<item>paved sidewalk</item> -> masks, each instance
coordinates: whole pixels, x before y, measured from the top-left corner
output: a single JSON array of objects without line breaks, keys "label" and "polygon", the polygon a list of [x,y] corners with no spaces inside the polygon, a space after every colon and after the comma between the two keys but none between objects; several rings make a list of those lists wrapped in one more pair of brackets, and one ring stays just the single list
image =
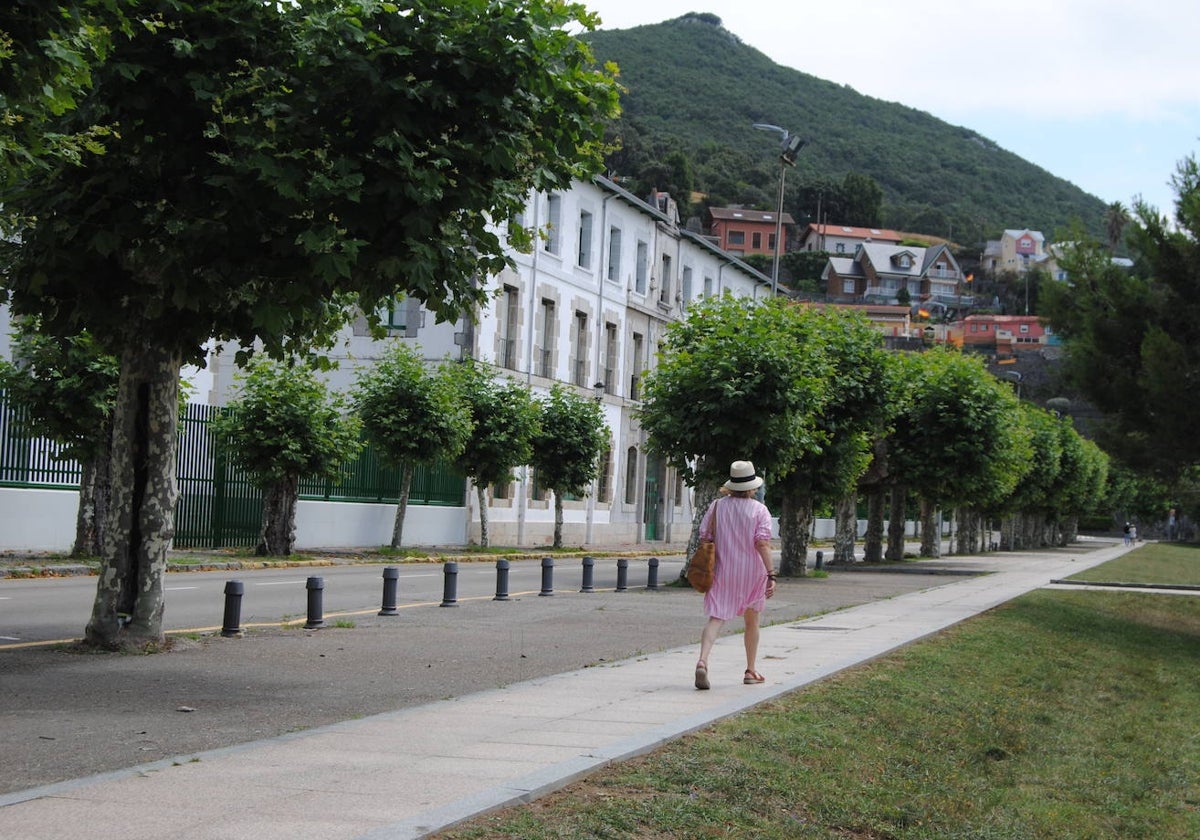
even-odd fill
[{"label": "paved sidewalk", "polygon": [[132,840],[183,837],[193,840],[291,840],[298,836],[368,840],[416,838],[495,807],[532,800],[605,764],[645,753],[672,739],[920,639],[1037,588],[1131,550],[1121,545],[1091,542],[1070,550],[993,554],[978,558],[946,558],[940,566],[993,574],[948,578],[945,585],[763,629],[759,657],[766,685],[742,686],[743,652],[739,635],[721,637],[709,660],[712,691],[696,691],[690,683],[697,645],[519,683],[498,689],[283,736],[0,796],[0,836],[27,839],[95,836]]}]

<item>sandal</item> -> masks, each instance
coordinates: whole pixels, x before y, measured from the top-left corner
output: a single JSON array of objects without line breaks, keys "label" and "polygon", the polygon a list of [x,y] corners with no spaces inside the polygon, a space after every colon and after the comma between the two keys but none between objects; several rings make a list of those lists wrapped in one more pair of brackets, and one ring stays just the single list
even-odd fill
[{"label": "sandal", "polygon": [[743,683],[748,685],[765,683],[765,677],[759,673],[748,668],[744,673]]},{"label": "sandal", "polygon": [[705,662],[701,660],[697,664],[695,670],[695,686],[697,689],[706,690],[710,688],[710,684],[708,676],[707,667]]}]

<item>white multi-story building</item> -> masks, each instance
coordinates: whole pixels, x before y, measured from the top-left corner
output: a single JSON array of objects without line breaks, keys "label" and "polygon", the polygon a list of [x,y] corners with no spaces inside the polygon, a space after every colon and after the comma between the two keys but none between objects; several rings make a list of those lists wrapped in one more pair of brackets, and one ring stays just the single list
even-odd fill
[{"label": "white multi-story building", "polygon": [[[532,253],[512,252],[514,267],[486,280],[490,303],[469,317],[441,325],[415,300],[400,301],[386,313],[390,341],[412,342],[429,362],[470,356],[493,366],[497,374],[527,383],[536,394],[545,393],[554,383],[564,383],[601,402],[611,437],[597,485],[582,499],[564,501],[564,543],[625,544],[682,538],[691,529],[692,499],[673,469],[647,452],[645,434],[635,420],[644,374],[653,369],[667,323],[684,318],[689,304],[701,297],[726,293],[754,297],[770,296],[770,279],[701,236],[681,228],[675,203],[660,193],[653,204],[642,201],[604,177],[575,183],[569,191],[531,195],[522,224],[540,233]],[[489,488],[489,531],[496,544],[538,545],[553,538],[553,500],[539,491],[530,470],[521,468],[509,486]],[[350,390],[358,367],[375,362],[382,346],[367,334],[365,320],[348,332],[334,355],[339,367],[330,379],[336,389]],[[210,360],[211,392],[196,397],[218,405],[228,400],[233,388],[232,353],[225,351]],[[468,491],[462,520],[465,541],[478,540],[477,494]]]}]

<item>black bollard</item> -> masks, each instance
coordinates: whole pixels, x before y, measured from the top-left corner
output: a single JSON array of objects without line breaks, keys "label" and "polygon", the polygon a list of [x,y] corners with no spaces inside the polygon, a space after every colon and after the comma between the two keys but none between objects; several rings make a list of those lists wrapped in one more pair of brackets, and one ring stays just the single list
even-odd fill
[{"label": "black bollard", "polygon": [[496,592],[494,600],[501,601],[509,601],[509,578],[510,562],[505,559],[499,559],[496,563]]},{"label": "black bollard", "polygon": [[244,592],[244,583],[237,580],[231,580],[226,583],[224,590],[225,597],[224,606],[224,615],[221,636],[226,637],[242,637],[244,633],[240,626],[241,603]]},{"label": "black bollard", "polygon": [[378,615],[383,616],[393,616],[398,615],[397,602],[399,571],[399,567],[389,566],[383,569],[383,595],[381,609]]},{"label": "black bollard", "polygon": [[581,593],[594,593],[594,572],[595,558],[588,556],[582,557],[582,582]]},{"label": "black bollard", "polygon": [[309,577],[306,582],[307,596],[307,620],[304,626],[305,629],[315,629],[324,625],[323,610],[323,596],[324,582],[322,577]]},{"label": "black bollard", "polygon": [[823,551],[817,550],[815,557],[815,570],[822,570],[823,568],[824,556]]},{"label": "black bollard", "polygon": [[621,592],[627,591],[628,572],[629,562],[628,558],[619,558],[617,562],[618,569],[616,591]]},{"label": "black bollard", "polygon": [[542,578],[540,597],[553,596],[553,583],[554,561],[552,557],[544,557],[541,562],[542,572]]},{"label": "black bollard", "polygon": [[656,556],[648,559],[648,575],[647,590],[659,590],[658,578],[659,560]]},{"label": "black bollard", "polygon": [[457,607],[457,563],[453,561],[448,561],[444,563],[444,589],[443,600],[439,606],[444,607]]}]

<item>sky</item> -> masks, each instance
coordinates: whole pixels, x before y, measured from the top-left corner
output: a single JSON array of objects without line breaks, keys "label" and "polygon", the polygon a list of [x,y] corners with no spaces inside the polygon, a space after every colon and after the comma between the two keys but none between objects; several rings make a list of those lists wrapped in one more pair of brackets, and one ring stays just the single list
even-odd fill
[{"label": "sky", "polygon": [[[1169,183],[1180,159],[1200,153],[1200,4],[1194,0],[1010,0],[997,4],[974,0],[845,0],[806,3],[774,0],[580,0],[601,18],[600,29],[623,29],[670,20],[692,11],[717,15],[730,32],[777,63],[849,87],[865,95],[914,107],[955,125],[968,127],[1004,148],[1106,201],[1130,205],[1139,197],[1169,216],[1174,211],[1174,193]],[[819,143],[821,139],[801,126],[784,126]],[[1007,226],[1022,227],[1016,218]]]}]

